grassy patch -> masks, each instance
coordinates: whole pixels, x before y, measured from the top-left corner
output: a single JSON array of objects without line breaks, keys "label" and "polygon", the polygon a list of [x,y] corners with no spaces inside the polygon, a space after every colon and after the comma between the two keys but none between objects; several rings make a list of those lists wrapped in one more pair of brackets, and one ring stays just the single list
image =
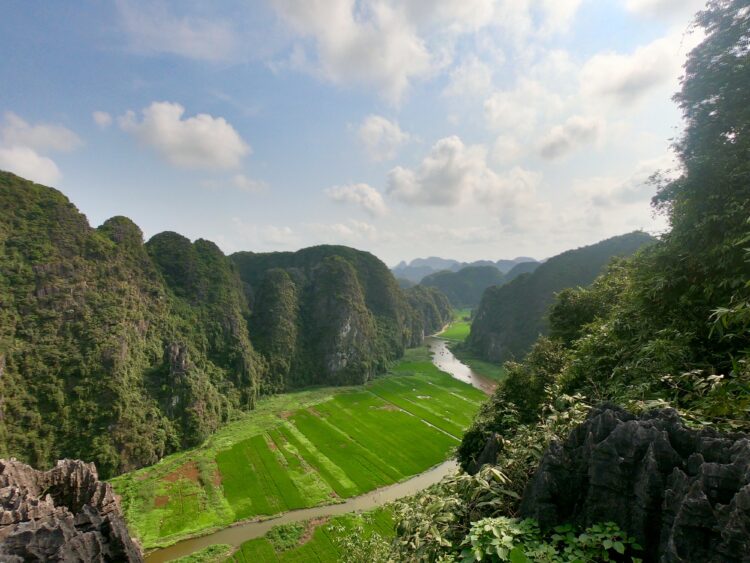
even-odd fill
[{"label": "grassy patch", "polygon": [[464,342],[469,335],[471,327],[471,310],[469,309],[454,310],[453,320],[445,330],[438,334],[438,337],[455,342]]},{"label": "grassy patch", "polygon": [[238,550],[225,561],[232,563],[302,562],[334,563],[343,559],[338,547],[338,539],[356,527],[360,527],[366,535],[376,533],[388,540],[395,535],[392,510],[387,506],[362,514],[347,514],[334,518],[323,523],[309,522],[297,524],[308,531],[297,540],[297,544],[290,547],[288,541],[281,549],[274,537],[278,535],[277,528],[284,528],[289,525],[275,527],[264,537],[251,540],[242,544]]},{"label": "grassy patch", "polygon": [[233,548],[231,545],[221,544],[214,544],[187,556],[177,559],[172,563],[219,563],[224,561],[233,553]]},{"label": "grassy patch", "polygon": [[462,362],[470,367],[474,371],[479,374],[499,382],[505,379],[506,375],[506,370],[502,364],[489,362],[475,357],[461,346],[450,345],[451,352]]},{"label": "grassy patch", "polygon": [[485,395],[439,371],[431,362],[428,349],[409,350],[402,361],[393,367],[390,374],[360,387],[309,390],[261,400],[258,409],[221,429],[198,448],[168,457],[153,466],[111,480],[121,500],[129,527],[147,549],[168,545],[183,538],[227,526],[236,521],[280,513],[292,509],[314,506],[352,497],[407,478],[443,461],[457,444]]}]

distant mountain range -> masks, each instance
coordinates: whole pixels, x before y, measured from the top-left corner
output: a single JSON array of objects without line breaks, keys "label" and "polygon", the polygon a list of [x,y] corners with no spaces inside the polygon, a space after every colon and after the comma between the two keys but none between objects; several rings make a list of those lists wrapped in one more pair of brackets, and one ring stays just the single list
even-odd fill
[{"label": "distant mountain range", "polygon": [[528,257],[518,257],[511,260],[503,259],[495,261],[487,260],[482,260],[471,262],[463,262],[456,260],[437,257],[429,257],[427,258],[417,258],[408,263],[403,261],[393,268],[391,270],[396,278],[407,280],[416,284],[421,282],[425,277],[435,273],[444,271],[457,272],[467,267],[484,267],[488,266],[496,268],[503,274],[507,273],[517,264],[529,262],[538,262],[534,258]]}]

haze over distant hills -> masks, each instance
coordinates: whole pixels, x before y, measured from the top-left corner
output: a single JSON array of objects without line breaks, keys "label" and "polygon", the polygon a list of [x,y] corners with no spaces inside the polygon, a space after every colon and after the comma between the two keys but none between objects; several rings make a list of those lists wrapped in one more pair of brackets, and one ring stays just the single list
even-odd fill
[{"label": "haze over distant hills", "polygon": [[528,262],[538,262],[534,258],[528,257],[518,257],[511,260],[505,259],[501,259],[496,261],[486,260],[480,260],[472,262],[463,262],[452,259],[446,259],[438,257],[430,257],[426,258],[417,258],[408,263],[404,260],[391,269],[396,278],[408,280],[414,283],[419,283],[428,275],[444,271],[457,272],[467,267],[478,267],[489,266],[497,268],[503,274],[508,273],[512,268],[518,264]]}]

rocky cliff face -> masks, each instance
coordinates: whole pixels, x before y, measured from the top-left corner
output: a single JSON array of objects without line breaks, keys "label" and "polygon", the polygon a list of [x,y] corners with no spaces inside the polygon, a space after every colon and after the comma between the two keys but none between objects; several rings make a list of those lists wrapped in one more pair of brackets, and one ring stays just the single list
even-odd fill
[{"label": "rocky cliff face", "polygon": [[545,529],[564,522],[573,522],[586,526],[599,522],[613,521],[636,538],[644,548],[646,561],[677,562],[746,562],[750,553],[750,437],[743,434],[721,434],[711,429],[693,430],[684,426],[676,412],[669,409],[650,412],[637,417],[617,407],[606,405],[592,411],[587,420],[573,431],[564,443],[552,443],[525,492],[521,508],[522,517],[536,518]]},{"label": "rocky cliff face", "polygon": [[31,561],[98,562],[142,562],[143,558],[139,549],[130,538],[118,503],[109,484],[99,481],[94,465],[75,460],[60,460],[52,470],[42,472],[14,460],[0,460],[0,561],[14,563]]}]

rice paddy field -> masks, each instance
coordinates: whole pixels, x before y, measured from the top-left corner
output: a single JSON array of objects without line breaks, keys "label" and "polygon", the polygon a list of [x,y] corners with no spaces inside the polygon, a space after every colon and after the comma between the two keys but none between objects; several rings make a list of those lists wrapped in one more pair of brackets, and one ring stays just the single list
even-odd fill
[{"label": "rice paddy field", "polygon": [[218,431],[199,448],[166,457],[156,465],[120,476],[111,481],[121,499],[128,526],[146,549],[165,546],[184,538],[219,529],[241,520],[263,518],[286,511],[340,501],[407,478],[446,460],[486,396],[477,390],[438,370],[431,362],[426,349],[413,350],[385,376],[361,387],[306,390],[263,399],[257,409]]},{"label": "rice paddy field", "polygon": [[471,309],[462,309],[454,312],[454,316],[453,320],[447,328],[436,336],[440,338],[455,342],[464,342],[469,334],[471,326]]}]

